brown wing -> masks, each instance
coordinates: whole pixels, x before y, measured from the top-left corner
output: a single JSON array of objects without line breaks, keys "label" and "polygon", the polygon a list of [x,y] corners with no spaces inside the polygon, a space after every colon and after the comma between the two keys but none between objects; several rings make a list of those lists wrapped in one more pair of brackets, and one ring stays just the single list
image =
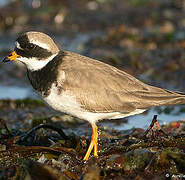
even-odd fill
[{"label": "brown wing", "polygon": [[146,109],[152,106],[163,104],[166,99],[166,96],[177,96],[172,93],[162,89],[147,85],[138,80],[132,76],[128,74],[113,67],[95,60],[73,53],[67,52],[65,56],[61,65],[60,70],[65,72],[65,81],[61,83],[62,89],[67,90],[71,95],[75,96],[77,100],[83,107],[85,109],[92,112],[119,112],[128,113],[133,111],[137,109]]}]

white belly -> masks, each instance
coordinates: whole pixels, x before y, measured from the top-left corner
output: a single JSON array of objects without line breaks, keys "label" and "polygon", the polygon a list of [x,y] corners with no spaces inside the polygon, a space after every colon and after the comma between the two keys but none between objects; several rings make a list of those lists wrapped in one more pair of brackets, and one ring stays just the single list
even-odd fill
[{"label": "white belly", "polygon": [[43,98],[46,103],[54,109],[58,111],[63,112],[76,117],[89,121],[90,123],[94,123],[99,120],[104,119],[116,119],[125,117],[136,114],[144,112],[146,110],[140,109],[139,109],[135,111],[128,114],[128,113],[126,114],[118,112],[104,113],[89,112],[84,109],[83,108],[76,100],[77,99],[73,96],[70,96],[69,93],[65,92],[62,92],[59,94],[57,89],[53,83],[49,96]]}]

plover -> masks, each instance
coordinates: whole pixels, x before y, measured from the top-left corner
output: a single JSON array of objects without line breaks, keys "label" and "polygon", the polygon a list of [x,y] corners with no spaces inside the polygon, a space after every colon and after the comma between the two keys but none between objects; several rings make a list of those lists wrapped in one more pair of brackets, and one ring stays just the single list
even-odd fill
[{"label": "plover", "polygon": [[171,91],[148,85],[140,81],[127,73],[112,66],[91,58],[67,51],[61,50],[49,36],[41,32],[27,32],[18,37],[14,51],[8,56],[4,58],[3,62],[18,60],[25,64],[27,68],[27,75],[33,87],[46,103],[54,109],[58,111],[63,112],[87,121],[92,125],[92,137],[90,145],[85,155],[84,160],[88,160],[90,153],[94,147],[94,156],[98,156],[98,144],[97,146],[98,130],[96,123],[98,120],[107,119],[117,119],[141,113],[153,106],[171,105],[180,104],[185,104],[185,94]]}]

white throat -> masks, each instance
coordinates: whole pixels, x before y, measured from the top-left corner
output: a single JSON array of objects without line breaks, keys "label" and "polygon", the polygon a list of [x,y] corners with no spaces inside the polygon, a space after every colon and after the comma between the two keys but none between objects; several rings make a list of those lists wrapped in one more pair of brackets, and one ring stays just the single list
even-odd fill
[{"label": "white throat", "polygon": [[21,57],[18,58],[16,59],[24,63],[30,71],[36,71],[43,68],[46,64],[50,62],[58,53],[57,53],[55,54],[54,54],[51,56],[43,60],[38,60],[38,59],[34,57],[31,58]]}]

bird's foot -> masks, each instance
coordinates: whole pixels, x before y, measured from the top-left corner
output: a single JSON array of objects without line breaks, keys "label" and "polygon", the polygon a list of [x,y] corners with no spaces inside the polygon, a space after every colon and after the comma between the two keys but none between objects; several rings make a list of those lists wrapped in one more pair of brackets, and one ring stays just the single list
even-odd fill
[{"label": "bird's foot", "polygon": [[154,132],[157,127],[158,132],[164,134],[162,135],[168,136],[162,129],[157,120],[157,115],[154,115],[153,119],[149,127],[144,133],[143,138],[145,138],[152,129],[152,132]]}]

